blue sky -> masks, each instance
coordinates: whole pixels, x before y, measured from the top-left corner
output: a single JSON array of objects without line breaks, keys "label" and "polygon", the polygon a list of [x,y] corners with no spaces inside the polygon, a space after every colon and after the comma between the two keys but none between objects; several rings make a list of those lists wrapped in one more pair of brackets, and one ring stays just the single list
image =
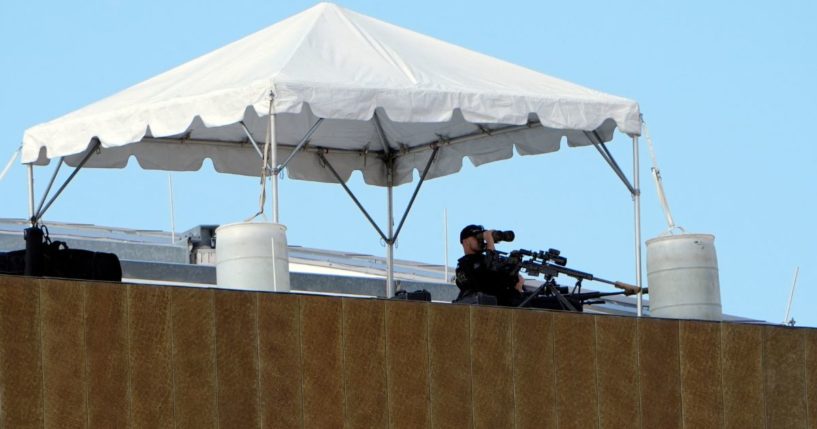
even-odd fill
[{"label": "blue sky", "polygon": [[[809,309],[817,299],[817,190],[817,149],[811,127],[817,116],[817,61],[815,57],[817,6],[811,1],[752,2],[666,1],[529,2],[419,1],[406,2],[344,1],[343,7],[595,89],[637,100],[653,135],[667,194],[676,221],[688,231],[715,234],[724,312],[775,322],[782,321],[795,266],[801,267],[793,314],[799,325],[817,326],[817,312]],[[77,2],[0,2],[0,168],[18,147],[25,129],[75,110],[312,6],[314,2],[108,0]],[[467,161],[461,174],[429,181],[423,187],[399,240],[396,257],[438,263],[444,261],[443,212],[447,208],[449,227],[448,253],[452,266],[460,253],[457,231],[468,222],[517,231],[517,241],[501,248],[561,249],[572,267],[609,279],[634,282],[632,202],[628,192],[592,147],[563,149],[552,154],[514,159],[473,168]],[[166,172],[143,171],[134,164],[123,170],[84,170],[45,216],[49,220],[149,229],[170,229]],[[290,244],[384,255],[378,236],[339,186],[284,179],[280,184],[281,221],[287,225]],[[257,209],[258,179],[215,174],[209,166],[197,173],[173,173],[177,229],[241,221]],[[649,154],[641,139],[642,239],[658,236],[666,227],[649,172]],[[25,168],[16,164],[0,185],[0,218],[27,217]],[[349,183],[376,219],[385,225],[386,190],[365,186],[357,176]],[[629,177],[632,173],[630,141],[621,135],[609,146]],[[394,194],[398,217],[410,197],[412,186],[402,186]],[[38,170],[38,200],[52,167]]]}]

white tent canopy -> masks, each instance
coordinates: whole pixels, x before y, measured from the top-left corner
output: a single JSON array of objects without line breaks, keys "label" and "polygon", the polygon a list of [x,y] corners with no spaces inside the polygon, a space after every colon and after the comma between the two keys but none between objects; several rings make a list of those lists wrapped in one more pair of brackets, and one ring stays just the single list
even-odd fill
[{"label": "white tent canopy", "polygon": [[[262,171],[257,142],[272,140],[272,170],[277,171],[285,166],[290,178],[324,182],[347,181],[354,170],[361,170],[365,183],[388,187],[389,218],[387,235],[368,217],[388,246],[390,260],[397,233],[393,232],[392,187],[412,181],[414,170],[421,171],[421,181],[459,172],[465,156],[476,165],[512,157],[515,149],[520,156],[558,151],[563,138],[571,146],[595,145],[630,189],[636,201],[636,222],[638,226],[638,178],[632,187],[601,143],[612,140],[616,128],[636,139],[642,126],[637,102],[585,88],[368,17],[328,3],[321,3],[303,12],[75,112],[26,130],[23,140],[22,163],[44,165],[56,157],[73,166],[123,168],[132,155],[143,168],[176,171],[199,170],[207,157],[219,172],[258,176]],[[273,218],[277,223],[277,182],[273,173]],[[637,244],[637,263],[640,267],[640,244]],[[41,217],[42,204],[33,219]],[[29,204],[34,214],[32,193]]]},{"label": "white tent canopy", "polygon": [[[69,165],[75,165],[95,138],[103,149],[89,160],[85,167],[123,168],[133,155],[143,168],[179,171],[199,170],[204,158],[210,158],[219,172],[258,176],[260,169],[259,157],[241,126],[242,120],[256,141],[265,141],[270,96],[273,92],[278,158],[285,159],[318,118],[326,118],[310,139],[307,148],[319,148],[345,181],[354,170],[361,170],[367,184],[388,186],[383,162],[384,144],[394,153],[394,186],[412,181],[412,170],[423,170],[433,145],[441,148],[428,173],[428,179],[459,172],[465,155],[476,165],[512,157],[514,146],[522,156],[556,151],[563,136],[572,147],[592,143],[584,132],[596,131],[599,138],[609,142],[616,127],[628,134],[640,134],[640,120],[638,103],[572,84],[359,14],[324,2],[299,14],[75,112],[25,131],[22,163],[46,164],[49,158],[65,157]],[[330,182],[336,181],[313,151],[307,150],[293,158],[287,169],[291,178]],[[515,125],[529,125],[512,134],[491,131]],[[468,135],[468,144],[444,145]]]}]

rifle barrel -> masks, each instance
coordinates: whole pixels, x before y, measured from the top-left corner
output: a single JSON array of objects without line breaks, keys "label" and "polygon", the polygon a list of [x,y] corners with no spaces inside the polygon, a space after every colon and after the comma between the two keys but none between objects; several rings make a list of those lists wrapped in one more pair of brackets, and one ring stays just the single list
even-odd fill
[{"label": "rifle barrel", "polygon": [[579,279],[583,279],[592,281],[594,278],[593,274],[588,273],[573,269],[549,263],[545,263],[546,266],[560,273]]},{"label": "rifle barrel", "polygon": [[582,280],[597,281],[612,285],[619,289],[622,289],[624,294],[629,295],[635,294],[640,292],[647,293],[646,288],[640,288],[634,285],[618,281],[613,281],[602,278],[596,277],[592,274],[545,261],[537,262],[535,258],[541,258],[542,251],[537,252],[533,252],[529,250],[520,249],[513,252],[519,255],[528,256],[532,256],[531,260],[519,262],[519,267],[537,275],[542,274],[553,276],[562,274]]}]

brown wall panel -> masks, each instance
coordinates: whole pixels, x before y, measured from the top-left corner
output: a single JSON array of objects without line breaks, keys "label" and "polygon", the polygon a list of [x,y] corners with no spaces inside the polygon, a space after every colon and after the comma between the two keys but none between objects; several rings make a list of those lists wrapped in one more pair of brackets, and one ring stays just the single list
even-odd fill
[{"label": "brown wall panel", "polygon": [[[626,318],[450,305],[157,287],[0,276],[0,426],[5,427],[280,427],[430,427],[569,427],[721,427],[815,427],[817,412],[817,329]],[[499,397],[512,400],[505,409]],[[638,389],[642,408],[638,416]]]},{"label": "brown wall panel", "polygon": [[597,380],[595,356],[595,316],[580,314],[554,313],[554,340],[556,367],[557,415],[559,428],[583,428],[596,427],[598,423],[598,405]]},{"label": "brown wall panel", "polygon": [[763,328],[758,326],[723,323],[721,327],[722,347],[721,351],[723,376],[722,381],[724,413],[724,428],[745,429],[765,427],[765,409],[763,377]]},{"label": "brown wall panel", "polygon": [[638,318],[639,370],[641,391],[642,427],[649,428],[682,428],[682,413],[679,356],[679,322],[667,320]]},{"label": "brown wall panel", "polygon": [[720,323],[680,321],[680,361],[683,413],[683,427],[706,428],[719,428],[723,426],[723,415],[721,355],[721,340]]},{"label": "brown wall panel", "polygon": [[806,397],[807,402],[808,428],[817,428],[817,329],[808,329],[804,331],[804,336],[806,360],[805,362],[806,368],[806,388],[807,392]]},{"label": "brown wall panel", "polygon": [[472,362],[472,386],[474,406],[474,422],[476,428],[514,427],[514,418],[513,349],[511,330],[512,322],[512,310],[486,307],[472,307],[471,316]]},{"label": "brown wall panel", "polygon": [[554,353],[553,313],[533,310],[521,310],[513,312],[512,334],[513,338],[513,361],[515,397],[515,426],[520,429],[531,428],[556,428],[556,391]]},{"label": "brown wall panel", "polygon": [[84,300],[86,287],[76,282],[42,279],[40,283],[40,304],[42,319],[44,428],[84,427],[86,423],[86,390],[84,332]]},{"label": "brown wall panel", "polygon": [[473,407],[471,389],[472,376],[471,371],[470,306],[464,305],[433,305],[429,305],[429,347],[431,366],[431,395],[432,427],[449,428],[473,427]]},{"label": "brown wall panel", "polygon": [[391,427],[411,429],[431,427],[431,403],[429,389],[430,382],[428,322],[428,304],[408,301],[387,301],[385,305],[386,347],[386,361],[388,388],[388,407]]},{"label": "brown wall panel", "polygon": [[264,293],[259,296],[259,353],[261,396],[261,416],[262,426],[268,428],[298,428],[303,426],[302,375],[300,312],[300,296],[296,295]]},{"label": "brown wall panel", "polygon": [[214,291],[214,300],[216,327],[216,353],[218,385],[218,415],[220,427],[256,428],[260,426],[260,419],[258,398],[259,392],[257,321],[257,294],[232,291]]},{"label": "brown wall panel", "polygon": [[385,328],[384,301],[376,300],[342,299],[343,313],[343,375],[345,390],[345,427],[358,428],[385,428],[388,424],[386,389],[385,345]]},{"label": "brown wall panel", "polygon": [[213,293],[211,289],[202,290],[191,288],[170,288],[172,316],[172,357],[174,388],[175,420],[177,428],[192,428],[215,427],[218,421],[217,410],[217,388],[215,345],[215,323]]},{"label": "brown wall panel", "polygon": [[800,329],[765,326],[764,331],[763,364],[765,377],[766,419],[768,428],[784,428],[805,427],[807,422],[806,410],[805,359],[804,338]]},{"label": "brown wall panel", "polygon": [[174,424],[171,321],[170,300],[170,288],[166,287],[128,286],[128,301],[130,352],[131,422],[135,427],[171,428]]},{"label": "brown wall panel", "polygon": [[83,286],[86,290],[85,299],[85,335],[88,384],[87,385],[88,426],[92,428],[103,427],[108,428],[125,428],[130,418],[128,325],[127,302],[127,287],[123,285],[99,283],[88,283]]},{"label": "brown wall panel", "polygon": [[0,427],[16,428],[43,427],[43,376],[41,364],[41,350],[39,302],[39,285],[32,279],[2,276],[0,280],[0,343],[0,385],[2,389],[0,401]]},{"label": "brown wall panel", "polygon": [[302,348],[303,364],[303,401],[304,427],[338,428],[344,425],[344,396],[342,374],[342,307],[340,298],[303,297],[301,304]]},{"label": "brown wall panel", "polygon": [[596,330],[596,356],[598,376],[599,402],[599,420],[601,428],[611,428],[640,427],[640,420],[641,416],[639,394],[637,331],[637,320],[629,317],[615,317],[595,316]]}]

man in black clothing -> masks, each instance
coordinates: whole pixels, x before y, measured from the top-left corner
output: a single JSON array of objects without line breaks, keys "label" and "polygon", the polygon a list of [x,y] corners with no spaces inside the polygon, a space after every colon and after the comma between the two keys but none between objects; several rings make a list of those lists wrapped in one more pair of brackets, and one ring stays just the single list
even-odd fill
[{"label": "man in black clothing", "polygon": [[486,230],[480,225],[468,225],[461,231],[460,239],[465,255],[458,260],[456,271],[456,283],[460,290],[458,297],[454,302],[471,303],[478,303],[479,293],[495,297],[498,305],[515,306],[522,300],[522,294],[524,279],[516,273],[509,273],[496,265],[493,230]]}]

